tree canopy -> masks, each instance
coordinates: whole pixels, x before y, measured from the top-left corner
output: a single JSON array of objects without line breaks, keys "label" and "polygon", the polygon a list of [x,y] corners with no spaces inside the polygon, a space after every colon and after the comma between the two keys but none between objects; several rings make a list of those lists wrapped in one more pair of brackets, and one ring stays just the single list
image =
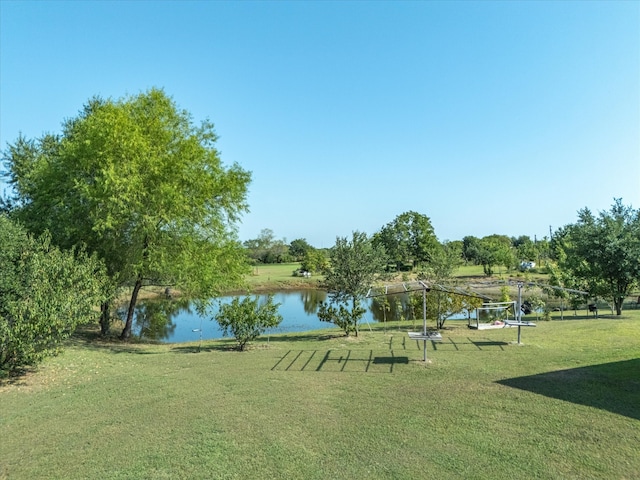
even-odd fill
[{"label": "tree canopy", "polygon": [[129,338],[138,291],[145,284],[173,285],[194,298],[207,298],[220,290],[240,283],[245,270],[244,254],[236,235],[236,222],[247,209],[246,194],[251,174],[237,165],[224,166],[215,147],[217,138],[212,122],[204,121],[197,127],[187,112],[180,109],[162,90],[152,89],[144,93],[116,100],[91,99],[77,117],[65,121],[61,136],[47,135],[38,140],[18,139],[5,154],[11,183],[16,193],[14,214],[33,232],[50,231],[54,242],[63,247],[83,245],[103,259],[113,284],[134,286],[122,338]]},{"label": "tree canopy", "polygon": [[373,236],[373,244],[384,247],[390,261],[395,263],[400,270],[406,265],[413,267],[430,260],[434,252],[438,248],[439,244],[429,217],[410,210],[399,215],[391,222],[384,226]]},{"label": "tree canopy", "polygon": [[640,281],[640,210],[635,210],[630,206],[623,205],[621,199],[615,199],[614,203],[609,211],[600,212],[596,217],[587,207],[578,212],[578,221],[562,228],[553,237],[553,245],[556,251],[560,269],[565,272],[564,279],[572,279],[573,286],[579,286],[588,290],[591,295],[609,299],[614,306],[617,315],[621,315],[624,298]]}]

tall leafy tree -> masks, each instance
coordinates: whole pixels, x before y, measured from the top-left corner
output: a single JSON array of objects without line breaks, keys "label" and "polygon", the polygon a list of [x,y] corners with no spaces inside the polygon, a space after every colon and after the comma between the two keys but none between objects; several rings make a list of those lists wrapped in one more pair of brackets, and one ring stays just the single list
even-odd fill
[{"label": "tall leafy tree", "polygon": [[384,247],[390,261],[396,263],[399,268],[408,265],[415,267],[420,264],[430,261],[434,252],[438,248],[439,244],[429,217],[410,210],[399,215],[374,235],[373,241],[375,245]]},{"label": "tall leafy tree", "polygon": [[494,267],[501,265],[508,269],[513,266],[514,258],[512,246],[510,237],[494,234],[482,238],[479,243],[479,251],[478,262],[483,265],[484,274],[488,276],[493,274]]},{"label": "tall leafy tree", "polygon": [[305,256],[307,252],[314,249],[304,238],[299,238],[301,239],[296,239],[290,242],[289,247],[289,254],[294,257],[296,261],[301,261]]},{"label": "tall leafy tree", "polygon": [[130,337],[133,314],[140,288],[147,284],[173,285],[194,298],[206,299],[222,289],[240,283],[246,270],[243,251],[236,237],[235,223],[247,208],[246,195],[250,174],[237,165],[224,166],[215,147],[217,137],[212,123],[206,121],[194,126],[191,116],[161,90],[152,89],[144,93],[116,100],[91,99],[77,117],[65,121],[61,136],[46,136],[36,142],[18,138],[5,155],[11,181],[17,193],[15,214],[34,232],[49,230],[55,242],[63,246],[84,244],[104,260],[114,285],[129,285],[133,287],[122,338]]},{"label": "tall leafy tree", "polygon": [[345,237],[338,237],[335,244],[330,251],[330,265],[325,273],[325,284],[329,294],[329,304],[322,303],[319,309],[318,316],[320,320],[330,322],[335,324],[344,330],[347,336],[353,331],[358,336],[358,323],[366,311],[361,304],[377,275],[384,270],[386,263],[386,257],[383,247],[373,244],[366,234],[355,231],[350,241]]},{"label": "tall leafy tree", "polygon": [[[441,284],[445,285],[451,283],[452,277],[455,270],[462,262],[460,250],[448,242],[444,242],[440,247],[433,252],[431,261],[425,270],[419,274],[419,279],[425,279],[436,284]],[[462,311],[467,305],[465,297],[437,289],[429,293],[427,310],[435,313],[436,324],[438,329],[443,328],[446,319],[453,315]]]},{"label": "tall leafy tree", "polygon": [[609,299],[614,306],[617,315],[621,315],[624,299],[640,281],[640,211],[624,205],[621,199],[615,199],[611,209],[600,213],[596,217],[587,207],[578,212],[578,221],[562,228],[554,235],[553,243],[557,253],[559,267],[567,272],[564,277],[573,278],[575,283],[581,282],[592,295]]},{"label": "tall leafy tree", "polygon": [[462,241],[463,245],[462,250],[462,254],[464,259],[466,263],[471,262],[476,265],[481,264],[481,243],[480,239],[474,236],[465,236]]},{"label": "tall leafy tree", "polygon": [[49,237],[34,238],[4,215],[0,215],[0,376],[16,371],[23,367],[36,364],[47,356],[54,355],[62,349],[62,342],[74,332],[77,326],[95,320],[97,316],[95,308],[103,299],[104,265],[95,258],[88,256],[83,252],[65,252],[51,245]]}]

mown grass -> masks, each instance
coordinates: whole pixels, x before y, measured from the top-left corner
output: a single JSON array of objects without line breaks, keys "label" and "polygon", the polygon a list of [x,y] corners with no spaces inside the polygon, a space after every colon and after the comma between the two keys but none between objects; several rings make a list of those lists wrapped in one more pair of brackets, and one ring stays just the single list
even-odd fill
[{"label": "mown grass", "polygon": [[[322,275],[317,274],[310,278],[296,277],[292,275],[293,271],[300,268],[300,263],[283,263],[281,264],[269,264],[253,266],[251,273],[246,278],[247,283],[253,287],[262,287],[277,288],[282,285],[287,285],[293,283],[301,283],[313,287],[317,286],[318,280],[322,279]],[[524,277],[523,273],[516,271],[508,271],[503,268],[496,269],[493,277],[486,277],[484,273],[482,265],[465,265],[457,268],[453,273],[453,277],[463,281],[470,278],[476,279],[487,280],[505,278],[512,276],[519,277]],[[402,281],[403,276],[408,279],[414,279],[417,272],[408,272],[404,273],[398,272],[392,280]],[[535,280],[547,277],[543,274],[537,273],[531,273],[528,275],[531,280]]]},{"label": "mown grass", "polygon": [[618,318],[542,322],[522,332],[523,345],[515,345],[516,329],[471,331],[453,321],[443,333],[443,343],[428,345],[429,364],[422,363],[422,345],[406,338],[407,325],[364,326],[358,338],[344,338],[336,330],[279,336],[257,342],[249,352],[231,351],[232,341],[209,341],[199,353],[195,344],[157,345],[130,345],[75,338],[65,353],[44,363],[37,371],[0,388],[0,477],[15,479],[52,478],[415,478],[638,479],[640,432],[640,314],[639,309]]},{"label": "mown grass", "polygon": [[251,274],[246,277],[246,280],[249,290],[256,291],[273,291],[291,288],[318,288],[322,275],[316,275],[309,278],[293,276],[293,271],[300,269],[300,263],[285,263],[281,264],[269,264],[253,266]]}]

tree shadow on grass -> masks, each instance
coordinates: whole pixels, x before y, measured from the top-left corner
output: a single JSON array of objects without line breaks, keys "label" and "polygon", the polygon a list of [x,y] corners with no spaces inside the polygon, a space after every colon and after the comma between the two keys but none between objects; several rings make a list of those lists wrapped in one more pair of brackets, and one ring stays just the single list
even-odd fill
[{"label": "tree shadow on grass", "polygon": [[187,344],[189,345],[176,344],[171,347],[171,353],[194,353],[207,352],[222,351],[226,352],[239,351],[237,344],[235,343],[217,341],[216,343],[207,344],[200,346],[197,344]]},{"label": "tree shadow on grass", "polygon": [[120,340],[119,337],[112,335],[102,335],[99,330],[91,326],[83,326],[78,328],[70,338],[65,341],[67,346],[79,346],[91,350],[99,350],[108,351],[111,353],[131,353],[143,355],[148,355],[160,353],[155,351],[150,351],[148,347],[155,345],[163,345],[159,342],[150,341],[133,338],[127,341]]},{"label": "tree shadow on grass", "polygon": [[593,407],[640,420],[640,358],[629,360],[588,366],[502,380],[497,383],[507,386],[574,403]]}]

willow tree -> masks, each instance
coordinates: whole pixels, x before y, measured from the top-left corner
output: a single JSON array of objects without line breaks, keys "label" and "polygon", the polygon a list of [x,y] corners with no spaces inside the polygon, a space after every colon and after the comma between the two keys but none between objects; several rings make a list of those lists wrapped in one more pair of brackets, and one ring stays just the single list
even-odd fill
[{"label": "willow tree", "polygon": [[35,141],[20,138],[4,153],[10,179],[16,193],[14,214],[34,232],[49,230],[55,242],[62,246],[85,245],[90,252],[95,252],[104,260],[114,285],[133,287],[125,324],[121,337],[125,340],[130,336],[134,309],[141,286],[149,284],[174,286],[193,298],[204,299],[240,282],[246,269],[242,248],[237,239],[235,226],[241,214],[247,210],[246,195],[251,174],[236,164],[224,166],[215,147],[217,136],[209,120],[195,126],[189,113],[180,109],[162,90],[152,89],[144,93],[116,100],[91,99],[77,116],[64,122],[61,136],[47,135]]}]

